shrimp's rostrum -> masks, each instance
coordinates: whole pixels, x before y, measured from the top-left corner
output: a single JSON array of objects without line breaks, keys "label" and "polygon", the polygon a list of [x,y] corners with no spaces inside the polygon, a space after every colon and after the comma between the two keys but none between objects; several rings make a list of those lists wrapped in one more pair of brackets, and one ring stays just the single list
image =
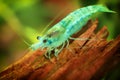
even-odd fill
[{"label": "shrimp's rostrum", "polygon": [[[87,22],[91,17],[94,14],[98,12],[109,12],[114,13],[114,11],[110,10],[106,7],[102,5],[91,5],[93,6],[89,6],[78,9],[74,11],[67,16],[51,28],[46,32],[46,34],[41,37],[36,38],[40,41],[39,42],[32,45],[31,48],[34,50],[39,49],[37,48],[42,49],[46,48],[47,50],[48,55],[45,56],[48,58],[50,58],[51,51],[54,50],[55,50],[54,55],[57,57],[60,52],[64,47],[65,46],[65,42],[68,42],[68,38],[69,40],[71,36],[81,30],[81,29]],[[60,47],[61,45],[61,48],[58,49],[58,47]]]}]

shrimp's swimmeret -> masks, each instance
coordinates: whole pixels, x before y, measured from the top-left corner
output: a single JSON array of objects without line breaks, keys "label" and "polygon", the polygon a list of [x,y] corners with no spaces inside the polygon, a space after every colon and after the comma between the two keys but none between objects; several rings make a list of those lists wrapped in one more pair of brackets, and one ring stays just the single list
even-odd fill
[{"label": "shrimp's swimmeret", "polygon": [[[57,57],[60,52],[64,47],[65,46],[65,42],[69,43],[68,38],[69,40],[71,36],[81,30],[81,29],[87,22],[92,16],[94,14],[98,12],[107,12],[114,13],[114,11],[110,10],[106,7],[102,5],[91,5],[93,6],[89,6],[78,9],[74,11],[67,16],[51,28],[46,32],[46,34],[41,37],[37,37],[37,38],[39,41],[39,42],[32,45],[31,48],[34,50],[39,49],[37,48],[42,49],[46,48],[47,50],[46,54],[47,53],[48,53],[47,55],[45,54],[47,58],[50,58],[51,51],[54,50],[55,50],[54,55]],[[61,45],[61,48],[58,49],[58,47],[60,47]]]}]

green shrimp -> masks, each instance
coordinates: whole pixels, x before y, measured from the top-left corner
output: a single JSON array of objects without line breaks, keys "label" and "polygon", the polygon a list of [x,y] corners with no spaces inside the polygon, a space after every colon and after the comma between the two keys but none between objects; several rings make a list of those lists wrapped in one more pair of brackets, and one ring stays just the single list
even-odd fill
[{"label": "green shrimp", "polygon": [[[51,28],[47,31],[47,33],[41,37],[38,36],[37,38],[39,41],[39,42],[32,45],[31,48],[34,50],[38,49],[42,49],[46,48],[47,50],[46,54],[47,53],[49,53],[45,56],[48,58],[52,58],[49,56],[51,55],[51,51],[54,50],[55,50],[54,54],[57,58],[58,55],[65,46],[66,41],[68,46],[69,45],[69,41],[68,38],[69,40],[71,36],[81,30],[81,29],[87,22],[92,16],[94,14],[98,12],[107,12],[114,13],[114,11],[110,10],[106,7],[102,5],[91,5],[93,6],[89,6],[78,9],[74,11],[67,16]],[[59,47],[61,46],[61,48],[57,48]]]}]

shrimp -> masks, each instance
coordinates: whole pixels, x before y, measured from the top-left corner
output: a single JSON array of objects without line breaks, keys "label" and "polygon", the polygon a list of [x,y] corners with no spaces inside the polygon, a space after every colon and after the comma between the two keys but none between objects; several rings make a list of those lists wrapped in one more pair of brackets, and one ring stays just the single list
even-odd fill
[{"label": "shrimp", "polygon": [[[81,29],[87,22],[92,16],[94,14],[98,12],[107,12],[114,13],[114,11],[110,10],[106,7],[102,5],[91,5],[93,6],[89,6],[78,9],[74,11],[67,16],[66,17],[56,24],[46,32],[46,34],[41,37],[39,36],[36,38],[40,41],[39,42],[32,45],[31,46],[32,49],[34,50],[38,49],[42,49],[46,48],[47,50],[48,55],[45,54],[46,57],[50,59],[51,51],[54,50],[54,54],[57,58],[58,55],[65,46],[65,42],[67,42],[67,47],[69,44],[69,40],[67,39],[70,39],[72,35],[76,33],[81,30]],[[59,49],[57,48],[60,47]]]}]

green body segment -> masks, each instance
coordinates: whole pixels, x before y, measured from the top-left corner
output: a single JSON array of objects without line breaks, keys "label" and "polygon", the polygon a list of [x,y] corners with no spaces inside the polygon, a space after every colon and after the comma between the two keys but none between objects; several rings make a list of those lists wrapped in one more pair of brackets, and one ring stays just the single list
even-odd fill
[{"label": "green body segment", "polygon": [[68,33],[68,36],[70,36],[79,31],[87,22],[92,16],[94,14],[98,12],[108,12],[112,13],[110,12],[114,13],[114,11],[110,10],[106,7],[102,5],[94,5],[86,7],[85,7],[78,9],[71,13],[58,23],[54,26],[55,28],[57,24],[57,27],[59,24],[59,27],[64,27],[66,30],[66,36]]}]

